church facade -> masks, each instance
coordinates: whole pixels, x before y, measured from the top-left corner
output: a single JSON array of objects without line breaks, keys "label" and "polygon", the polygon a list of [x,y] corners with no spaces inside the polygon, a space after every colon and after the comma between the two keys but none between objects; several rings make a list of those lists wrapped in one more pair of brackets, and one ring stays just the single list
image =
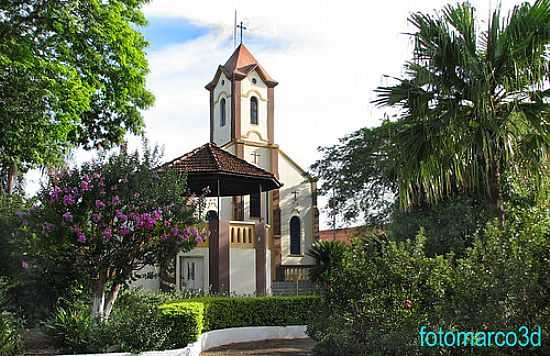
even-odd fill
[{"label": "church facade", "polygon": [[[219,220],[229,222],[231,239],[227,266],[222,268],[229,269],[227,282],[230,286],[228,292],[235,294],[270,294],[272,281],[307,279],[306,268],[315,262],[306,254],[313,242],[319,239],[319,214],[317,206],[317,193],[316,180],[295,162],[276,144],[275,119],[275,91],[277,83],[257,61],[245,45],[240,44],[224,65],[218,66],[212,80],[205,86],[209,93],[209,114],[210,143],[233,155],[270,173],[282,183],[281,189],[255,193],[245,196],[221,197],[219,208],[217,198],[207,198],[207,211],[217,214],[219,210]],[[217,269],[218,259],[212,258],[212,250],[203,244],[184,254],[180,254],[176,260],[176,288],[209,290],[212,286],[212,271]],[[258,255],[253,243],[238,244],[233,234],[245,234],[249,229],[251,236],[258,223],[266,227],[266,242],[265,290],[257,291]]]}]

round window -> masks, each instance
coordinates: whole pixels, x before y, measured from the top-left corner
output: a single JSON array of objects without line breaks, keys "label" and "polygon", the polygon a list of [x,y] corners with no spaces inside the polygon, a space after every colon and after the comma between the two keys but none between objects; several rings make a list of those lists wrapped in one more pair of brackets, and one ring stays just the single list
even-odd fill
[{"label": "round window", "polygon": [[253,85],[254,84],[258,83],[257,82],[257,81],[254,77],[252,80]]}]

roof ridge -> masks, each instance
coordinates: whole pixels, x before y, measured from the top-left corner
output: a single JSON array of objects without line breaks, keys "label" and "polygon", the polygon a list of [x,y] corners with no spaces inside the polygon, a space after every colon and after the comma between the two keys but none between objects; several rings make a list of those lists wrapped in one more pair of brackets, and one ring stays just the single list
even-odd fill
[{"label": "roof ridge", "polygon": [[222,171],[222,166],[217,156],[213,151],[212,149],[213,147],[219,149],[219,147],[213,143],[211,142],[210,142],[206,144],[206,145],[210,154],[215,162],[218,170]]}]

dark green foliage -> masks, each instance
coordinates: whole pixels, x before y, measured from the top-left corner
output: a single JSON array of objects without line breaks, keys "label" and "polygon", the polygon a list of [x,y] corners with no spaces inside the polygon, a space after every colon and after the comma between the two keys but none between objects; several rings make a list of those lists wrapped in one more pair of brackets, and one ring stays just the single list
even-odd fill
[{"label": "dark green foliage", "polygon": [[334,270],[342,266],[342,262],[345,252],[345,246],[342,242],[336,241],[321,241],[313,242],[311,249],[307,253],[308,256],[314,258],[315,262],[314,266],[309,271],[309,279],[313,282],[323,285],[327,283],[330,275],[334,272]]},{"label": "dark green foliage", "polygon": [[[448,330],[454,327],[460,330],[517,330],[518,325],[542,326],[543,347],[535,350],[510,350],[490,348],[488,354],[547,354],[550,350],[548,339],[550,335],[550,268],[550,195],[547,188],[529,198],[533,204],[517,207],[509,206],[506,228],[502,229],[496,222],[488,223],[462,258],[457,258],[453,255],[430,257],[425,254],[425,236],[422,228],[415,241],[398,243],[367,236],[347,251],[341,269],[335,269],[328,286],[322,295],[322,311],[309,327],[309,334],[318,341],[317,350],[320,355],[407,354],[450,353],[446,350],[419,348],[418,329],[421,325]],[[454,350],[454,354],[469,353],[470,349]]]},{"label": "dark green foliage", "polygon": [[92,320],[88,306],[84,303],[80,302],[69,302],[65,301],[58,307],[50,318],[44,322],[44,326],[48,334],[54,338],[54,342],[64,350],[79,353],[86,352],[91,341],[90,333],[92,328]]},{"label": "dark green foliage", "polygon": [[390,239],[397,241],[413,240],[420,229],[423,228],[426,236],[426,252],[428,256],[442,255],[451,252],[460,255],[464,254],[467,247],[471,246],[476,233],[480,231],[489,218],[487,205],[465,196],[458,196],[453,199],[447,199],[431,206],[408,211],[404,211],[395,207],[391,217],[391,221],[387,226],[387,232]]},{"label": "dark green foliage", "polygon": [[[201,333],[216,329],[246,326],[292,325],[303,325],[313,318],[313,314],[318,311],[319,298],[307,296],[293,297],[200,297],[178,293],[148,293],[137,291],[128,291],[123,294],[115,307],[109,320],[95,324],[91,322],[90,309],[82,302],[64,303],[45,325],[49,334],[55,337],[59,347],[67,352],[91,353],[104,352],[137,352],[151,350],[160,350],[184,347],[189,343],[195,341]],[[167,302],[170,300],[179,300],[176,302]]]},{"label": "dark green foliage", "polygon": [[385,120],[379,127],[360,129],[340,139],[338,144],[326,147],[320,147],[319,150],[323,157],[312,166],[315,176],[319,177],[322,183],[320,192],[326,195],[330,193],[331,209],[340,213],[345,221],[352,221],[358,218],[364,218],[368,224],[378,225],[387,222],[387,217],[391,203],[397,192],[396,166],[398,153],[395,148],[393,140],[397,124]]},{"label": "dark green foliage", "polygon": [[15,315],[7,311],[9,299],[7,295],[8,289],[10,288],[8,280],[4,277],[0,277],[0,355],[5,356],[14,356],[20,354],[22,345],[21,341],[22,329],[20,321],[15,316]]},{"label": "dark green foliage", "polygon": [[[175,346],[183,346],[193,339],[193,335],[199,330],[198,334],[211,330],[235,327],[256,326],[272,326],[303,325],[308,323],[319,310],[319,297],[313,296],[294,296],[292,297],[209,297],[194,299],[188,301],[167,303],[161,307],[163,312],[174,324],[191,325],[184,334],[184,329],[175,334],[178,339],[174,342]],[[196,317],[195,322],[191,319]]]},{"label": "dark green foliage", "polygon": [[22,343],[21,336],[22,329],[20,325],[13,316],[13,315],[6,312],[0,311],[0,355],[5,356],[15,356],[21,354]]},{"label": "dark green foliage", "polygon": [[504,220],[502,183],[501,178],[504,173],[540,176],[544,171],[550,145],[550,124],[547,119],[550,112],[548,81],[549,58],[546,49],[550,41],[550,0],[537,0],[531,4],[527,2],[517,5],[505,16],[501,15],[500,5],[493,9],[485,25],[480,25],[481,21],[475,8],[467,2],[447,5],[440,11],[433,13],[413,13],[408,20],[415,29],[411,35],[415,45],[412,59],[404,65],[404,78],[396,78],[396,85],[378,88],[378,104],[392,107],[399,110],[400,129],[396,133],[400,158],[398,167],[399,199],[402,207],[413,207],[425,201],[434,203],[458,192],[467,192],[492,202],[502,224]]},{"label": "dark green foliage", "polygon": [[140,8],[146,1],[99,1],[20,0],[0,2],[0,117],[3,123],[11,123],[0,127],[0,168],[15,167],[22,170],[38,165],[49,165],[59,162],[63,154],[74,145],[97,146],[107,147],[121,142],[126,132],[141,133],[143,127],[142,110],[153,104],[153,96],[145,87],[145,76],[149,70],[144,51],[147,43],[136,27],[145,25],[145,18]]}]

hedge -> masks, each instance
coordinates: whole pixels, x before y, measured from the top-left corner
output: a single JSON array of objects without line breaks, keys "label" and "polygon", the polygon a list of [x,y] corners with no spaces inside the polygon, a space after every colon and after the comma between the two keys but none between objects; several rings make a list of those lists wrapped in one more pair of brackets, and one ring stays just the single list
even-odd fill
[{"label": "hedge", "polygon": [[318,311],[320,299],[318,296],[290,296],[286,297],[207,297],[167,303],[160,306],[161,314],[166,326],[171,328],[170,339],[170,347],[183,347],[196,340],[200,334],[212,330],[235,327],[258,326],[273,326],[304,325],[308,323]]}]

